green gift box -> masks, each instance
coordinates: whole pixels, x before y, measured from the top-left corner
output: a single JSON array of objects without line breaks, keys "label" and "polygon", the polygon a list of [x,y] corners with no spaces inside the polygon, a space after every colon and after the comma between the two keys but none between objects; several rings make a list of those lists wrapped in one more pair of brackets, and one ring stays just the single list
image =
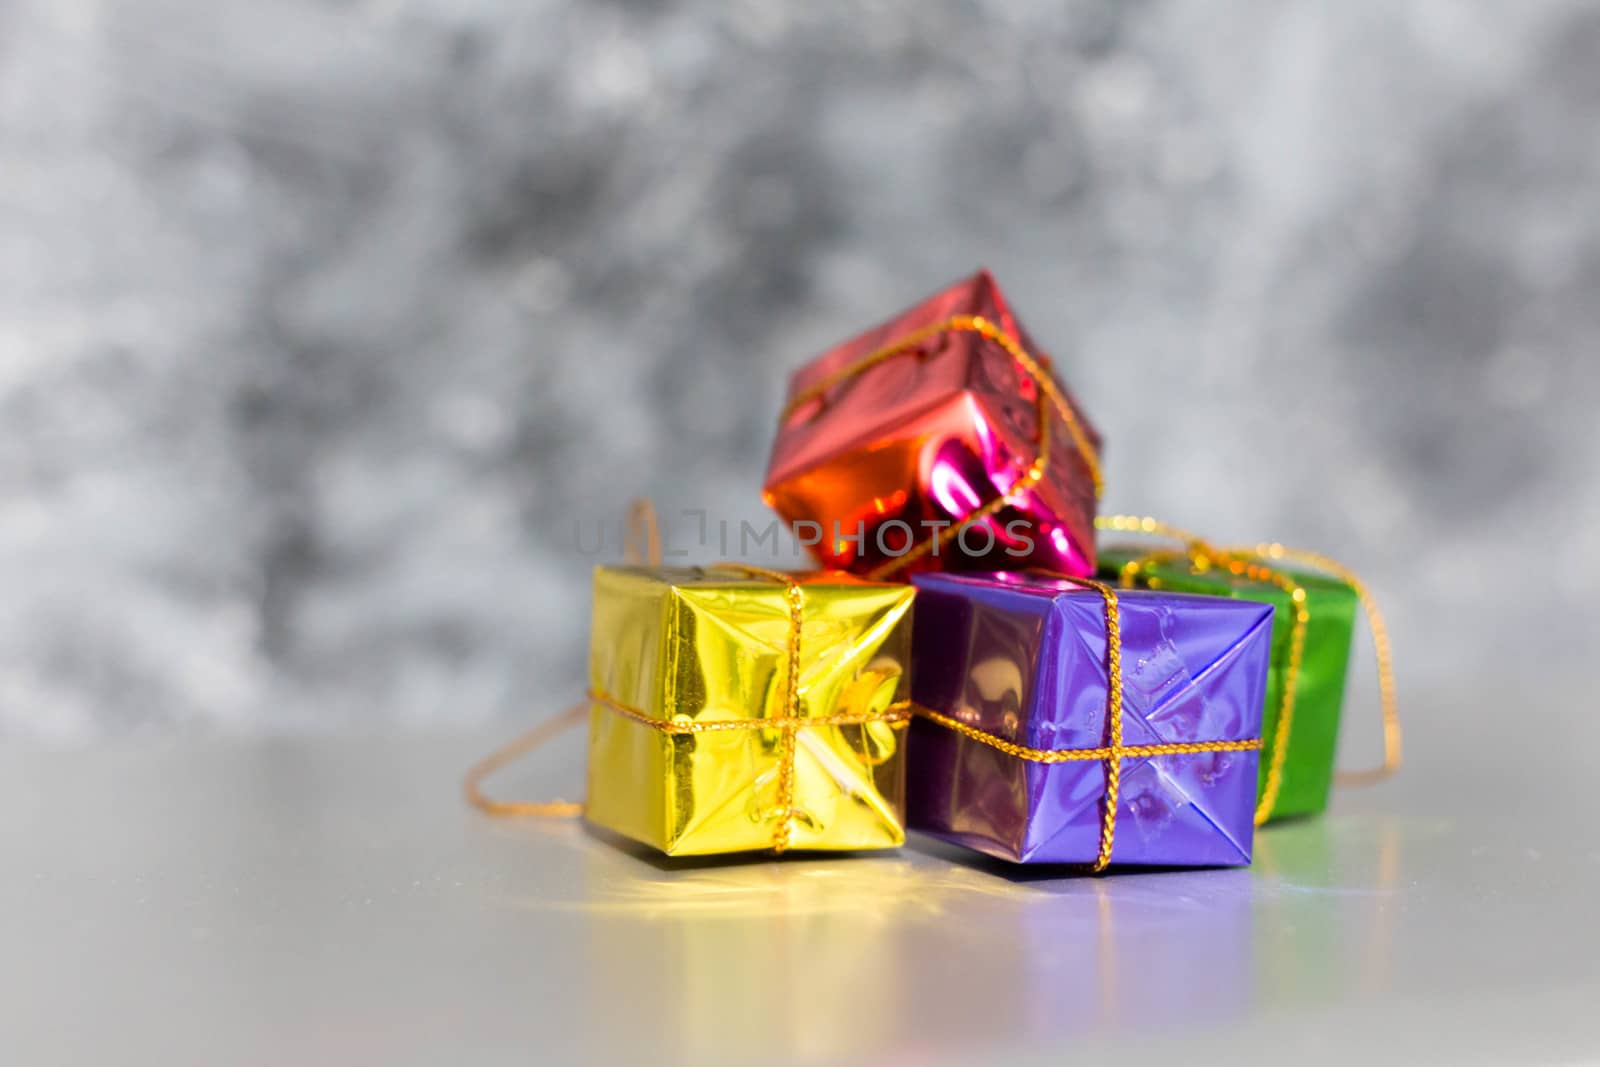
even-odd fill
[{"label": "green gift box", "polygon": [[[1101,547],[1098,556],[1102,578],[1140,587],[1259,601],[1274,606],[1271,661],[1265,700],[1256,823],[1323,812],[1333,781],[1340,715],[1359,599],[1355,586],[1338,578],[1212,549],[1195,540],[1184,549],[1155,550],[1137,546]],[[1298,656],[1295,650],[1296,590],[1303,591],[1304,631]]]}]

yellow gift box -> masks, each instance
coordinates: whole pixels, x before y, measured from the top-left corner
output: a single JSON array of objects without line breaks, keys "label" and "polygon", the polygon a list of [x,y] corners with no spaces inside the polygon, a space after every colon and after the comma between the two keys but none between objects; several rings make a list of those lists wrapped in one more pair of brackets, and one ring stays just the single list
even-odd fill
[{"label": "yellow gift box", "polygon": [[590,714],[587,817],[592,823],[676,856],[772,849],[843,850],[889,848],[903,844],[904,761],[913,588],[831,573],[791,574],[732,565],[707,568],[601,567],[595,571],[590,667]]}]

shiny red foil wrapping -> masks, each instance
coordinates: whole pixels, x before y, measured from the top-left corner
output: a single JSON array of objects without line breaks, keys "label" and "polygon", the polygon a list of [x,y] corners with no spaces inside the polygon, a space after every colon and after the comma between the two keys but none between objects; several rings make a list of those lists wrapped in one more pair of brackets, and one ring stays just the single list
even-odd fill
[{"label": "shiny red foil wrapping", "polygon": [[[789,380],[790,407],[780,422],[763,495],[825,567],[900,579],[918,572],[1039,567],[1077,576],[1093,574],[1096,488],[1093,470],[1053,409],[1047,464],[1037,484],[1017,490],[1001,509],[961,528],[964,520],[1016,486],[1039,457],[1041,406],[1038,387],[1026,368],[997,342],[972,330],[940,329],[912,348],[835,382],[819,396],[808,396],[822,383],[916,333],[963,316],[978,316],[1007,335],[1047,368],[1048,358],[1023,327],[988,271],[981,271],[801,367]],[[1097,456],[1102,440],[1069,392],[1056,384]],[[897,565],[910,547],[937,537],[942,529],[960,530],[947,542]]]}]

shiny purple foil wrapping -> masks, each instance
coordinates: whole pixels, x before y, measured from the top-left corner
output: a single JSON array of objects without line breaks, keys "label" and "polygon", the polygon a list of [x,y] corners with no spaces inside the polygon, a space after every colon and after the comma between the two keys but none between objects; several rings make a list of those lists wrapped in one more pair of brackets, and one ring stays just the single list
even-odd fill
[{"label": "shiny purple foil wrapping", "polygon": [[[1008,742],[1040,750],[1095,748],[1106,744],[1107,644],[1104,604],[1098,592],[1068,581],[1027,573],[917,575],[912,657],[913,700]],[[1123,745],[1259,739],[1270,652],[1272,606],[1223,598],[1138,590],[1117,590],[1122,637]],[[918,717],[908,747],[908,827],[1018,863],[1091,863],[1098,853],[1107,775],[1103,761],[1045,763],[1013,756]],[[1123,759],[1112,864],[1237,866],[1250,863],[1259,753],[1239,750]]]}]

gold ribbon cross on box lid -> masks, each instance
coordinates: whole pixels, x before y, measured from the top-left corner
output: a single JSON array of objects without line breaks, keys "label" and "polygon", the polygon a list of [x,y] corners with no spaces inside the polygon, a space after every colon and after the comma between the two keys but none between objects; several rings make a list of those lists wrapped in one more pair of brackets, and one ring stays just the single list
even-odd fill
[{"label": "gold ribbon cross on box lid", "polygon": [[[894,847],[904,842],[904,736],[910,713],[907,696],[912,588],[834,573],[788,574],[740,564],[662,568],[652,511],[635,506],[631,523],[645,545],[645,565],[603,566],[595,570],[588,701],[589,741],[587,817],[592,823],[674,855],[789,849],[850,850]],[[493,755],[468,774],[468,799],[490,811],[556,815],[570,809],[510,806],[482,796],[481,779],[531,748],[526,738]],[[583,714],[573,710],[561,718],[570,723]]]}]

